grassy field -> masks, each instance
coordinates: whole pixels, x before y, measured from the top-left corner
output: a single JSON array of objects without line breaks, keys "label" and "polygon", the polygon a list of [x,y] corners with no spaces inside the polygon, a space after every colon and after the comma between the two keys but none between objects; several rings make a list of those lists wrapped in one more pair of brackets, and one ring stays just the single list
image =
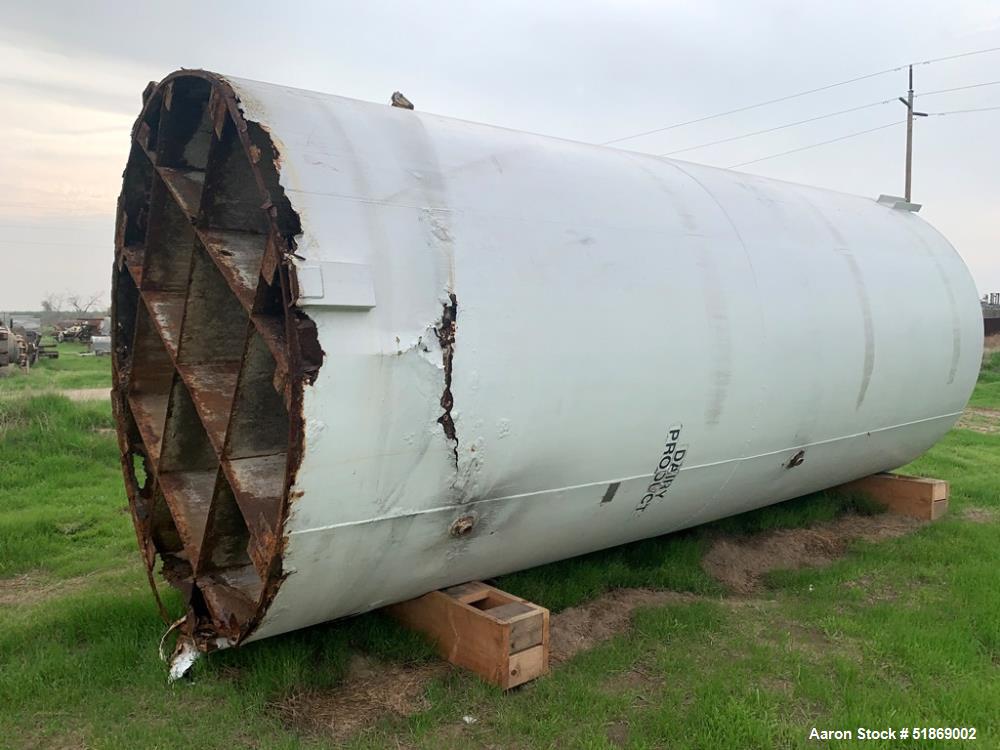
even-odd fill
[{"label": "grassy field", "polygon": [[[419,711],[407,717],[390,714],[347,741],[350,747],[798,748],[818,746],[807,739],[811,728],[975,726],[978,747],[1000,747],[1000,436],[957,428],[905,471],[951,480],[953,502],[946,518],[897,539],[852,545],[847,556],[827,567],[773,572],[753,595],[733,596],[703,570],[700,560],[714,539],[828,521],[847,509],[869,511],[852,499],[819,494],[704,527],[504,577],[499,586],[560,611],[618,587],[652,587],[692,593],[683,600],[638,610],[631,628],[558,666],[549,677],[506,695],[457,670],[436,671],[419,696]],[[378,666],[435,664],[426,643],[377,614],[297,632],[198,662],[192,680],[168,686],[154,647],[163,631],[139,561],[119,474],[108,402],[72,404],[62,396],[48,395],[0,400],[0,748],[319,748],[333,745],[321,728],[289,721],[289,698],[334,694],[359,653]],[[972,403],[984,409],[1000,409],[1000,353],[986,362]],[[922,741],[862,743],[864,747],[953,747],[963,744]],[[167,591],[167,608],[179,613],[179,599]]]},{"label": "grassy field", "polygon": [[975,407],[996,408],[1000,401],[1000,349],[989,353],[985,356],[983,366],[977,386],[970,400],[970,405]]},{"label": "grassy field", "polygon": [[42,392],[56,390],[95,388],[105,386],[111,387],[111,364],[109,356],[81,356],[87,349],[87,345],[69,342],[56,345],[60,356],[56,359],[42,359],[27,373],[12,367],[0,372],[0,395],[18,392]]}]

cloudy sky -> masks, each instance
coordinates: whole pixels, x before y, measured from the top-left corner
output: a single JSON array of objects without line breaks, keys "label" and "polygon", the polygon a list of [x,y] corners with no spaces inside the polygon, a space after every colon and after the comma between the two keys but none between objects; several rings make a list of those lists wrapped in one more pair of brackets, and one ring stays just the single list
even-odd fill
[{"label": "cloudy sky", "polygon": [[[109,293],[115,203],[132,125],[145,84],[180,67],[203,67],[223,73],[378,101],[401,89],[421,110],[590,142],[602,142],[893,67],[1000,45],[1000,4],[993,0],[838,2],[704,0],[529,2],[294,2],[78,2],[2,0],[0,33],[0,163],[0,309],[36,309],[46,293]],[[948,236],[969,263],[981,292],[1000,291],[1000,110],[932,117],[917,121],[913,199],[924,204],[922,215]],[[902,193],[904,126],[899,126],[741,167],[745,171],[872,196]],[[905,95],[905,73],[901,71],[780,103],[623,142],[619,146],[659,154]],[[738,141],[676,154],[680,158],[726,167],[893,122],[905,116],[902,104],[889,103]],[[1000,80],[1000,51],[916,67],[917,93]],[[1000,84],[917,98],[918,109],[940,112],[1000,106]]]}]

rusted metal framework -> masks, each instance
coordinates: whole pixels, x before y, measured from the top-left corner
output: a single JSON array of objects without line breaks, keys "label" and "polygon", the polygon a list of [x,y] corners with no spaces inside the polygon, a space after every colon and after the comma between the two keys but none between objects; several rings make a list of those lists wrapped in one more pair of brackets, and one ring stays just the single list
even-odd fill
[{"label": "rusted metal framework", "polygon": [[153,570],[159,556],[165,578],[183,592],[190,612],[184,628],[203,648],[236,644],[254,625],[281,581],[282,528],[290,490],[302,451],[301,391],[321,364],[314,327],[308,318],[289,304],[295,293],[286,260],[300,226],[277,180],[277,151],[260,125],[244,120],[230,85],[210,73],[183,70],[146,89],[143,110],[132,131],[133,142],[118,208],[113,302],[114,407],[126,486],[141,549],[155,590]]}]

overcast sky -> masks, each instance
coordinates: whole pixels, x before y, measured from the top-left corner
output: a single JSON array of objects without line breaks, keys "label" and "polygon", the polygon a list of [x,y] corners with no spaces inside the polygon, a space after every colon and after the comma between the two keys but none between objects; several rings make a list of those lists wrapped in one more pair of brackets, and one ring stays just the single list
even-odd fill
[{"label": "overcast sky", "polygon": [[[0,63],[0,309],[36,309],[47,292],[105,293],[110,289],[115,203],[128,150],[129,133],[145,84],[180,67],[201,67],[227,74],[377,101],[401,89],[421,110],[584,141],[600,142],[916,61],[1000,46],[1000,4],[993,0],[837,2],[703,0],[584,2],[289,2],[73,2],[1,0]],[[921,215],[940,229],[964,255],[982,292],[1000,291],[1000,111],[929,117],[916,123],[914,200],[924,204]],[[871,196],[902,193],[903,125],[743,167],[745,171]],[[905,72],[897,72],[774,105],[621,143],[622,148],[662,153],[906,94]],[[899,120],[906,114],[901,103],[891,103],[744,140],[679,154],[677,158],[728,166]],[[1000,52],[916,67],[916,91],[926,91],[1000,80]],[[934,112],[1000,105],[1000,85],[917,98],[917,108]]]}]

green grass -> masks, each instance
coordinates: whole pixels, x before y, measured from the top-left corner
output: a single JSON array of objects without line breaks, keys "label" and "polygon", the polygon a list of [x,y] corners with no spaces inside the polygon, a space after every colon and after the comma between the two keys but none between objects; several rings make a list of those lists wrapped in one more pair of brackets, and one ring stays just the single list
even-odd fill
[{"label": "green grass", "polygon": [[969,405],[982,408],[1000,408],[1000,351],[995,351],[990,353],[985,357],[980,376],[973,394]]},{"label": "green grass", "polygon": [[105,387],[111,387],[111,358],[107,356],[80,356],[87,351],[87,345],[69,342],[56,345],[60,356],[56,359],[43,358],[26,373],[14,367],[6,368],[4,376],[0,378],[0,396],[17,392],[28,392]]},{"label": "green grass", "polygon": [[54,576],[70,577],[124,563],[133,559],[135,546],[119,466],[118,450],[110,431],[113,425],[109,400],[74,404],[62,396],[50,395],[36,397],[0,400],[0,459],[4,463],[0,480],[0,577],[33,570]]},{"label": "green grass", "polygon": [[[581,557],[504,577],[499,586],[559,610],[619,586],[664,587],[700,594],[696,602],[639,610],[632,630],[574,658],[544,679],[506,695],[457,670],[431,682],[427,710],[406,719],[389,716],[348,743],[354,748],[549,747],[807,748],[810,727],[977,726],[980,747],[1000,747],[1000,580],[1000,522],[973,523],[962,515],[969,506],[1000,512],[1000,437],[956,429],[904,471],[949,479],[952,485],[951,510],[945,518],[909,536],[876,544],[857,543],[846,558],[826,568],[771,573],[764,591],[750,599],[729,598],[698,564],[712,535],[747,533],[824,521],[848,510],[872,512],[860,499],[821,493],[692,530]],[[124,498],[108,403],[72,404],[60,396],[0,400],[0,597],[11,582],[41,583],[47,590],[0,604],[0,747],[170,748],[321,748],[330,744],[284,727],[272,705],[292,693],[336,687],[355,652],[394,663],[431,660],[428,644],[378,614],[307,629],[200,661],[191,680],[167,687],[155,645],[163,631],[139,561]],[[1000,357],[986,363],[975,397],[977,405],[1000,409]],[[167,609],[180,612],[179,597],[166,590]],[[864,748],[900,747],[899,743],[865,742]],[[936,748],[935,742],[915,741],[905,747]]]}]

